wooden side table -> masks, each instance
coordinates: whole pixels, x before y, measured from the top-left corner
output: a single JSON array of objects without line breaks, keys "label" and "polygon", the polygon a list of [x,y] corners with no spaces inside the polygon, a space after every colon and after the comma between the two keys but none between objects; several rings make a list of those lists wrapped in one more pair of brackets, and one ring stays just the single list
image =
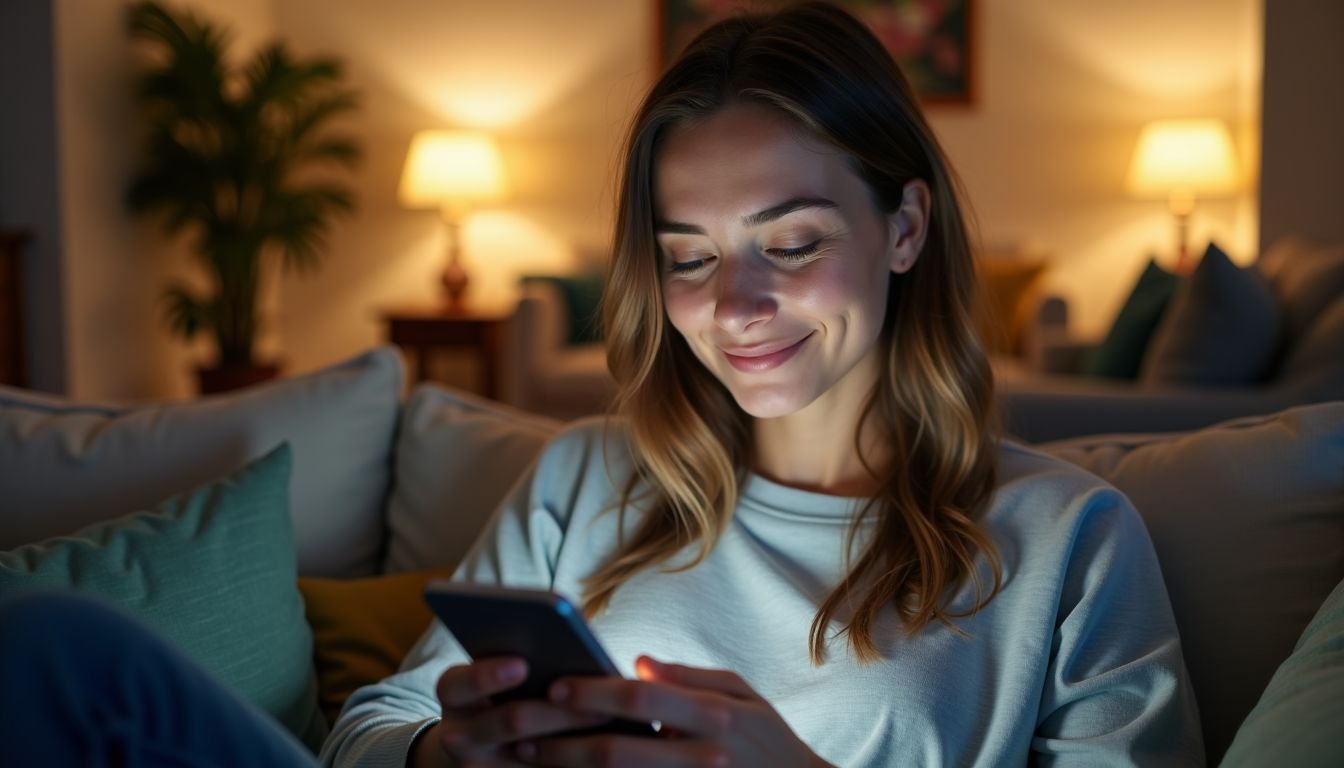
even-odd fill
[{"label": "wooden side table", "polygon": [[498,376],[503,330],[512,315],[507,312],[479,312],[473,311],[453,312],[437,307],[402,307],[385,310],[381,313],[389,341],[415,355],[414,384],[428,379],[430,355],[436,350],[448,348],[473,351],[481,369],[483,396],[498,400]]}]

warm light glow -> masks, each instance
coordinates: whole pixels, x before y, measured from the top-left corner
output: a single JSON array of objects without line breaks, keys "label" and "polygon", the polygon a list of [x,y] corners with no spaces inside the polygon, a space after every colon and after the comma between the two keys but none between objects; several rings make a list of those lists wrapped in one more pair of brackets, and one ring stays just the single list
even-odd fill
[{"label": "warm light glow", "polygon": [[506,186],[502,162],[494,141],[484,134],[470,132],[422,131],[415,135],[408,154],[399,189],[399,198],[403,205],[413,208],[462,207],[477,203],[497,201],[506,194]]},{"label": "warm light glow", "polygon": [[1211,120],[1169,120],[1150,123],[1142,130],[1128,176],[1127,187],[1132,194],[1143,197],[1169,196],[1193,199],[1193,195],[1227,194],[1236,191],[1238,179],[1236,161],[1229,131],[1223,121]]}]

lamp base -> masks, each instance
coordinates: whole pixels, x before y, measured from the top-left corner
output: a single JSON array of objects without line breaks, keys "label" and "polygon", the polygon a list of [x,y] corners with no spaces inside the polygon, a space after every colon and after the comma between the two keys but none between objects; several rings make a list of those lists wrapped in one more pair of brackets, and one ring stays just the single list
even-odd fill
[{"label": "lamp base", "polygon": [[468,275],[455,258],[445,268],[441,276],[441,283],[445,292],[446,309],[451,312],[461,312],[465,310],[465,296],[469,281]]},{"label": "lamp base", "polygon": [[1177,258],[1174,268],[1175,275],[1189,276],[1194,270],[1195,264],[1189,249],[1188,239],[1190,210],[1186,209],[1176,210],[1173,205],[1176,220],[1177,240]]}]

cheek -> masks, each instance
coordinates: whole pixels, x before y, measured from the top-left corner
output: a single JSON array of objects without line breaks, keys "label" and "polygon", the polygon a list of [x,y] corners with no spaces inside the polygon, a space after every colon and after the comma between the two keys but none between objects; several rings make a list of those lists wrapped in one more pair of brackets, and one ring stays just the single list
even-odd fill
[{"label": "cheek", "polygon": [[670,322],[682,335],[690,335],[693,331],[702,308],[696,292],[688,285],[675,283],[669,283],[664,285],[663,292],[664,305]]},{"label": "cheek", "polygon": [[790,292],[798,306],[821,314],[850,313],[858,305],[868,308],[874,303],[874,298],[884,296],[885,282],[875,283],[873,276],[862,270],[845,268],[839,262],[825,265],[827,269],[816,271],[808,280],[798,282]]}]

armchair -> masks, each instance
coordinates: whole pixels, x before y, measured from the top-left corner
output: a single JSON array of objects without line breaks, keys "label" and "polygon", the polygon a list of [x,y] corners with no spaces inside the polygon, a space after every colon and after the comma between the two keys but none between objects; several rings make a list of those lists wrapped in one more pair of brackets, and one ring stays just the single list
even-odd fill
[{"label": "armchair", "polygon": [[521,409],[563,420],[604,412],[610,403],[616,385],[607,370],[605,350],[601,342],[569,344],[571,320],[564,293],[555,283],[541,280],[528,280],[523,283],[522,294],[507,332],[503,378],[503,400]]}]

